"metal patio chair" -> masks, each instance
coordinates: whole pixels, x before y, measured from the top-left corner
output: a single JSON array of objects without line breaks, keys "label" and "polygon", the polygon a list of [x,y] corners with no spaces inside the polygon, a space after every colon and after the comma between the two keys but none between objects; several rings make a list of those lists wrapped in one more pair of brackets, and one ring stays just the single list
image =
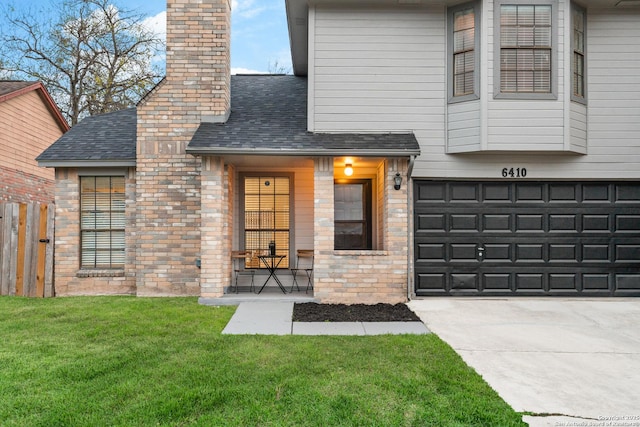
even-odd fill
[{"label": "metal patio chair", "polygon": [[296,263],[296,267],[291,269],[293,280],[291,288],[291,292],[293,292],[294,285],[299,292],[300,290],[298,279],[303,273],[304,275],[302,280],[307,279],[307,286],[305,292],[307,292],[310,288],[313,292],[313,272],[314,254],[313,250],[301,249],[296,251],[297,258]]}]

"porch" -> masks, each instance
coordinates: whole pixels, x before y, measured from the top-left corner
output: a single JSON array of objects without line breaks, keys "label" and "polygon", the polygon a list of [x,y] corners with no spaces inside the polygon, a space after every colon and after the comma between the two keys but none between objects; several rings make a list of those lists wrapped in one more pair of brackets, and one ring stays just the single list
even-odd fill
[{"label": "porch", "polygon": [[[273,156],[230,156],[202,156],[201,279],[201,303],[234,304],[243,301],[265,300],[335,302],[403,302],[407,300],[408,282],[408,239],[407,158],[348,156],[331,157]],[[290,270],[298,265],[297,251],[301,249],[311,250],[313,257],[312,287],[307,293],[307,277],[301,271],[296,287]],[[282,258],[276,272],[286,293],[271,278],[260,294],[254,293],[264,286],[270,273],[256,255],[268,253],[271,243],[275,244],[275,253]],[[231,256],[236,250],[253,254],[238,262]],[[237,269],[254,272],[238,276],[239,293],[235,292]],[[398,185],[398,176],[403,181]],[[251,279],[254,289],[251,293]]]}]

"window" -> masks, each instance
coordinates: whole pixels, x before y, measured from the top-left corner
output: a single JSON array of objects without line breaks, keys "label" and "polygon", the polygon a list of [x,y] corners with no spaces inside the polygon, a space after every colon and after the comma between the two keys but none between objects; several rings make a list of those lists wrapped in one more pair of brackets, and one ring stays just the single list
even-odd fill
[{"label": "window", "polygon": [[[275,242],[277,254],[286,256],[280,263],[279,268],[289,268],[290,216],[290,177],[284,176],[244,176],[244,250],[260,252],[268,250],[270,242]],[[264,268],[257,259],[247,260],[246,268]]]},{"label": "window", "polygon": [[585,57],[586,50],[585,46],[586,24],[586,14],[585,10],[576,5],[572,5],[572,52],[572,61],[571,65],[572,69],[572,99],[577,101],[584,102],[586,98],[586,80]]},{"label": "window", "polygon": [[80,178],[81,193],[80,197],[81,211],[81,269],[124,269],[125,259],[125,178],[121,176],[84,176]]},{"label": "window", "polygon": [[334,183],[334,249],[339,250],[368,250],[372,249],[372,229],[371,180],[348,180],[348,181]]},{"label": "window", "polygon": [[496,83],[496,94],[505,97],[526,97],[550,99],[555,98],[555,30],[555,9],[552,3],[531,1],[526,4],[505,1],[497,3],[496,10],[496,38],[500,47],[496,51],[497,58]]},{"label": "window", "polygon": [[478,89],[479,81],[478,77],[479,53],[479,18],[477,3],[471,3],[449,9],[448,15],[449,25],[449,72],[450,76],[449,93],[450,102],[455,102],[478,98]]}]

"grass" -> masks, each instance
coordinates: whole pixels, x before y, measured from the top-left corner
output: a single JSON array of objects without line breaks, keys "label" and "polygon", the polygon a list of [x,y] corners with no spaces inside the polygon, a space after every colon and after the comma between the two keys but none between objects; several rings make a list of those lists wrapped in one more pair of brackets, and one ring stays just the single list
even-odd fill
[{"label": "grass", "polygon": [[229,336],[220,334],[236,308],[199,306],[194,298],[87,297],[42,299],[0,297],[0,425],[5,426],[299,426],[498,426],[523,425],[520,414],[515,413],[451,348],[434,335],[418,336],[325,337],[282,336]]}]

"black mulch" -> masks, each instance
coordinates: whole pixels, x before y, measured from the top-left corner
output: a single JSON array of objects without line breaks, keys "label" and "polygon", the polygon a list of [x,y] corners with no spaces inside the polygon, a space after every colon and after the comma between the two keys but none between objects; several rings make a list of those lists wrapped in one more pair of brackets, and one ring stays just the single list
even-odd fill
[{"label": "black mulch", "polygon": [[354,304],[350,305],[342,304],[295,303],[293,311],[293,321],[302,322],[380,322],[403,321],[420,321],[419,317],[404,304],[385,304],[381,303],[373,305],[361,304]]}]

